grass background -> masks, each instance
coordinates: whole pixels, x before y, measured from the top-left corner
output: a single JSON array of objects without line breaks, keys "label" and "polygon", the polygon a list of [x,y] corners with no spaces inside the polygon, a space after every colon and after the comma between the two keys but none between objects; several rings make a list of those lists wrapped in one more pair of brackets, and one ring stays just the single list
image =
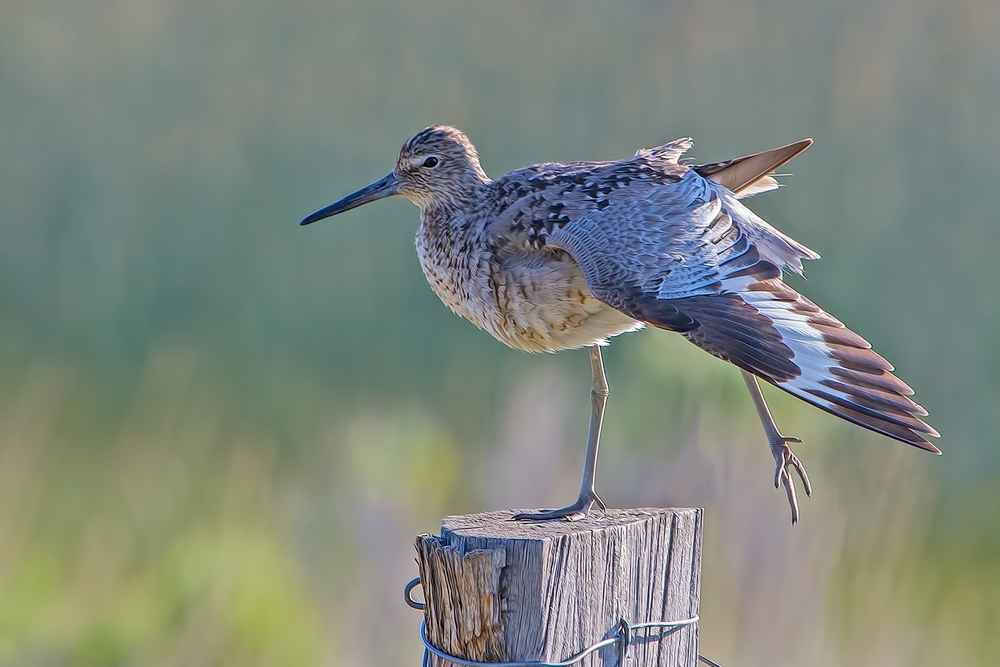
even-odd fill
[{"label": "grass background", "polygon": [[471,135],[491,176],[536,161],[620,158],[680,136],[695,136],[694,157],[711,162],[813,136],[817,144],[789,166],[788,188],[752,200],[757,213],[824,255],[795,286],[866,336],[914,388],[942,437],[940,459],[852,427],[774,391],[768,394],[782,430],[806,440],[798,449],[815,485],[799,526],[790,529],[783,494],[770,487],[773,464],[738,372],[665,333],[648,331],[619,339],[605,354],[611,388],[598,488],[609,504],[706,506],[701,651],[725,665],[983,665],[1000,663],[1000,308],[995,265],[1000,233],[996,202],[1000,168],[1000,5],[986,0],[620,2],[389,3],[372,1],[2,0],[0,10],[0,665],[417,665],[417,615],[402,606],[400,588],[414,573],[412,539],[449,514],[567,502],[575,492],[587,421],[589,369],[584,351],[534,357],[509,350],[445,311],[424,283],[411,245],[418,214],[406,201],[383,202],[303,230],[299,218],[388,172],[401,142],[427,124],[454,123]]}]

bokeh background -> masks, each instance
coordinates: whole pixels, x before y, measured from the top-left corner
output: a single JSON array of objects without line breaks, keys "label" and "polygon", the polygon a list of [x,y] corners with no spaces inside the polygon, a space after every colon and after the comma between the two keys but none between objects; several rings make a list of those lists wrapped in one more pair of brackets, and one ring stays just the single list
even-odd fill
[{"label": "bokeh background", "polygon": [[418,615],[402,605],[401,586],[415,574],[413,537],[437,529],[444,514],[563,504],[575,496],[588,415],[589,364],[582,350],[538,357],[510,351],[449,313],[430,293],[412,249],[418,211],[406,201],[386,201],[304,229],[295,225],[302,216],[387,173],[403,140],[430,123],[456,124],[472,137],[491,176],[537,161],[620,158],[680,136],[695,136],[694,157],[711,162],[813,136],[817,145],[788,166],[787,187],[751,201],[765,219],[825,255],[794,285],[870,339],[914,388],[943,436],[938,458],[851,426],[774,391],[767,393],[781,427],[806,441],[798,449],[816,489],[793,530],[783,494],[771,488],[773,462],[737,371],[664,332],[647,331],[617,339],[605,354],[611,389],[598,487],[610,505],[698,505],[706,508],[701,651],[728,667],[775,665],[1000,665],[1000,300],[996,267],[1000,236],[1000,5],[993,0],[724,0],[664,2],[376,2],[369,0],[0,0],[0,664],[50,666],[323,666],[419,664]]}]

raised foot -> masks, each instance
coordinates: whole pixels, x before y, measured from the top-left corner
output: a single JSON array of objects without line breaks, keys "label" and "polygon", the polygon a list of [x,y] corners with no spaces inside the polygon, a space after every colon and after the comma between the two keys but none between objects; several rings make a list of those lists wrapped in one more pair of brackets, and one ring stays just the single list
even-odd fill
[{"label": "raised foot", "polygon": [[789,465],[796,471],[804,486],[807,496],[811,496],[812,489],[804,466],[791,450],[787,443],[801,443],[800,438],[779,436],[769,443],[776,462],[774,481],[775,488],[779,488],[779,484],[784,486],[791,510],[793,526],[798,520],[799,512],[792,475],[789,471]]},{"label": "raised foot", "polygon": [[592,492],[591,494],[582,496],[573,504],[564,508],[549,510],[541,510],[536,513],[520,513],[513,516],[511,520],[524,521],[549,521],[556,520],[577,521],[586,517],[592,505],[596,502],[601,509],[605,510],[606,506],[596,493]]}]

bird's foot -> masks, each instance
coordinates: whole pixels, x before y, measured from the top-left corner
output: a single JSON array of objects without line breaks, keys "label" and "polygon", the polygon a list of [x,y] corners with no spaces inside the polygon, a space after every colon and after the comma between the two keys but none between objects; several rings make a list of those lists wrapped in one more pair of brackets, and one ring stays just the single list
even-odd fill
[{"label": "bird's foot", "polygon": [[775,488],[779,488],[779,484],[784,486],[791,510],[793,526],[798,520],[799,514],[793,479],[788,466],[794,468],[802,482],[807,496],[811,496],[812,489],[804,466],[791,450],[788,443],[801,443],[800,438],[779,436],[780,434],[773,439],[769,438],[769,444],[776,463],[774,482]]},{"label": "bird's foot", "polygon": [[547,521],[563,519],[567,521],[577,521],[586,517],[592,505],[596,502],[601,511],[607,507],[594,490],[587,493],[583,493],[574,504],[563,508],[550,510],[541,510],[536,513],[520,513],[513,516],[511,520],[524,521]]}]

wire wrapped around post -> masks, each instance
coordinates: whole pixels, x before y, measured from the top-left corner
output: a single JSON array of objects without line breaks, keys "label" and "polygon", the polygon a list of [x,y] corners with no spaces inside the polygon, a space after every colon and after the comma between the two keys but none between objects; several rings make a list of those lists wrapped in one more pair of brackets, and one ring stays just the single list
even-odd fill
[{"label": "wire wrapped around post", "polygon": [[[423,665],[427,666],[429,654],[433,654],[444,659],[464,667],[572,667],[594,652],[608,646],[617,645],[619,650],[619,665],[624,665],[628,649],[635,631],[658,629],[672,630],[696,623],[700,620],[697,615],[691,618],[677,621],[651,622],[631,625],[624,618],[620,621],[618,629],[614,636],[595,643],[573,656],[561,662],[542,662],[534,661],[512,662],[485,662],[466,660],[449,654],[432,645],[426,637],[425,622],[420,623],[420,636],[425,648]],[[422,583],[419,576],[406,583],[404,590],[404,598],[407,605],[416,610],[424,610],[425,604],[413,599],[410,592]],[[721,667],[719,664],[699,654],[698,659],[711,667]]]}]

